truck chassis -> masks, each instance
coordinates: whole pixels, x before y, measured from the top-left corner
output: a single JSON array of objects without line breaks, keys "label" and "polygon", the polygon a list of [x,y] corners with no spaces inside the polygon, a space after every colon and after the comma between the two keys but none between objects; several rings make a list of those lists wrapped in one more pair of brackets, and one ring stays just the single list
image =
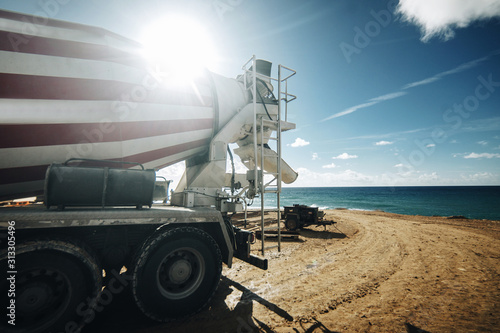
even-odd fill
[{"label": "truck chassis", "polygon": [[[253,234],[232,226],[228,220],[224,220],[220,212],[210,208],[187,208],[155,205],[150,209],[139,210],[132,208],[67,208],[63,211],[46,210],[39,203],[24,207],[0,208],[0,230],[2,235],[9,235],[8,230],[15,231],[14,237],[1,237],[0,264],[2,270],[15,278],[15,326],[2,321],[1,332],[76,332],[94,318],[94,309],[103,295],[125,285],[130,288],[136,304],[145,315],[157,321],[168,321],[195,313],[204,307],[212,297],[219,283],[223,262],[230,268],[234,256],[267,270],[267,261],[250,255],[250,246]],[[12,285],[11,281],[4,279],[0,282],[0,291],[7,296]],[[115,285],[117,278],[125,282],[120,286]],[[4,309],[8,308],[10,300],[5,299]]]}]

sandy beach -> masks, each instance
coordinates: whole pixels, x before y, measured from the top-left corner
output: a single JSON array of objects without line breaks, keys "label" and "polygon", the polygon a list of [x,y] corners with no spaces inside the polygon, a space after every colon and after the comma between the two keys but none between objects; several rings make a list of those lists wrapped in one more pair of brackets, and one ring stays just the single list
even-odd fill
[{"label": "sandy beach", "polygon": [[[325,228],[312,226],[300,231],[299,239],[282,242],[282,251],[268,250],[269,270],[263,271],[237,260],[231,269],[224,268],[221,282],[210,307],[185,320],[169,323],[156,323],[144,318],[134,305],[128,293],[117,295],[85,330],[87,332],[280,332],[500,332],[500,221],[472,220],[459,218],[410,216],[376,212],[340,210],[328,210],[326,219],[338,222]],[[255,224],[261,219],[254,216],[249,225]],[[256,255],[261,244],[258,240],[254,246]],[[268,246],[276,241],[266,240]]]}]

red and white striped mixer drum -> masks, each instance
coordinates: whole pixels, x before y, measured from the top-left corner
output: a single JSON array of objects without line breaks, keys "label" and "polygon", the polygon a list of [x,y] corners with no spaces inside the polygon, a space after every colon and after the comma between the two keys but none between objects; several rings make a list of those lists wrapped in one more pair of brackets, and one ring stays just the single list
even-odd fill
[{"label": "red and white striped mixer drum", "polygon": [[212,136],[250,99],[240,82],[208,72],[187,84],[155,74],[143,56],[140,44],[103,29],[4,11],[0,12],[0,200],[35,195],[43,193],[44,175],[49,164],[56,162],[61,163],[70,158],[86,158],[138,162],[149,168],[158,169],[206,152]]}]

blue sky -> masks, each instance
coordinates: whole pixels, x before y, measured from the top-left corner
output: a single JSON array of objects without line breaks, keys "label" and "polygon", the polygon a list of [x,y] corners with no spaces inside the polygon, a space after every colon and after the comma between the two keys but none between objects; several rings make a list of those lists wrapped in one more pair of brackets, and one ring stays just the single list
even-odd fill
[{"label": "blue sky", "polygon": [[[297,124],[297,129],[283,134],[283,157],[300,174],[295,186],[465,185],[500,185],[500,0],[389,0],[318,0],[306,1],[290,0],[120,1],[39,0],[33,1],[0,1],[0,7],[30,14],[44,12],[50,17],[102,27],[139,41],[143,38],[145,27],[169,14],[178,13],[197,21],[206,28],[219,59],[209,67],[212,71],[233,78],[241,72],[241,65],[253,55],[298,70],[288,89],[299,98],[289,106],[290,120]],[[170,168],[173,178],[178,177],[181,167]]]}]

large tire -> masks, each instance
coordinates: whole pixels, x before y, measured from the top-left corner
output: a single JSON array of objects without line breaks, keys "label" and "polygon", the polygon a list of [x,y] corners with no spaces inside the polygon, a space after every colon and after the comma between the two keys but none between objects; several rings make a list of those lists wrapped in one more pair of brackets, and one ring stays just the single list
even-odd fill
[{"label": "large tire", "polygon": [[[17,245],[15,253],[15,267],[17,271],[15,275],[15,326],[8,324],[4,317],[0,324],[0,332],[56,332],[77,331],[83,324],[83,317],[78,315],[76,309],[81,305],[85,305],[87,309],[92,306],[102,286],[102,274],[99,266],[93,256],[81,246],[73,242],[65,240],[45,240],[40,239]],[[13,285],[2,279],[0,283],[0,289],[3,296],[2,307],[4,310],[10,300],[5,297]],[[9,271],[7,265],[8,254],[4,250],[0,254],[0,267],[4,272]]]},{"label": "large tire", "polygon": [[132,290],[135,301],[142,312],[151,319],[162,322],[180,318],[196,313],[206,306],[214,294],[220,281],[222,266],[222,259],[220,250],[217,244],[211,236],[200,229],[189,227],[178,227],[161,232],[148,239],[136,255],[133,266],[133,275]]}]

